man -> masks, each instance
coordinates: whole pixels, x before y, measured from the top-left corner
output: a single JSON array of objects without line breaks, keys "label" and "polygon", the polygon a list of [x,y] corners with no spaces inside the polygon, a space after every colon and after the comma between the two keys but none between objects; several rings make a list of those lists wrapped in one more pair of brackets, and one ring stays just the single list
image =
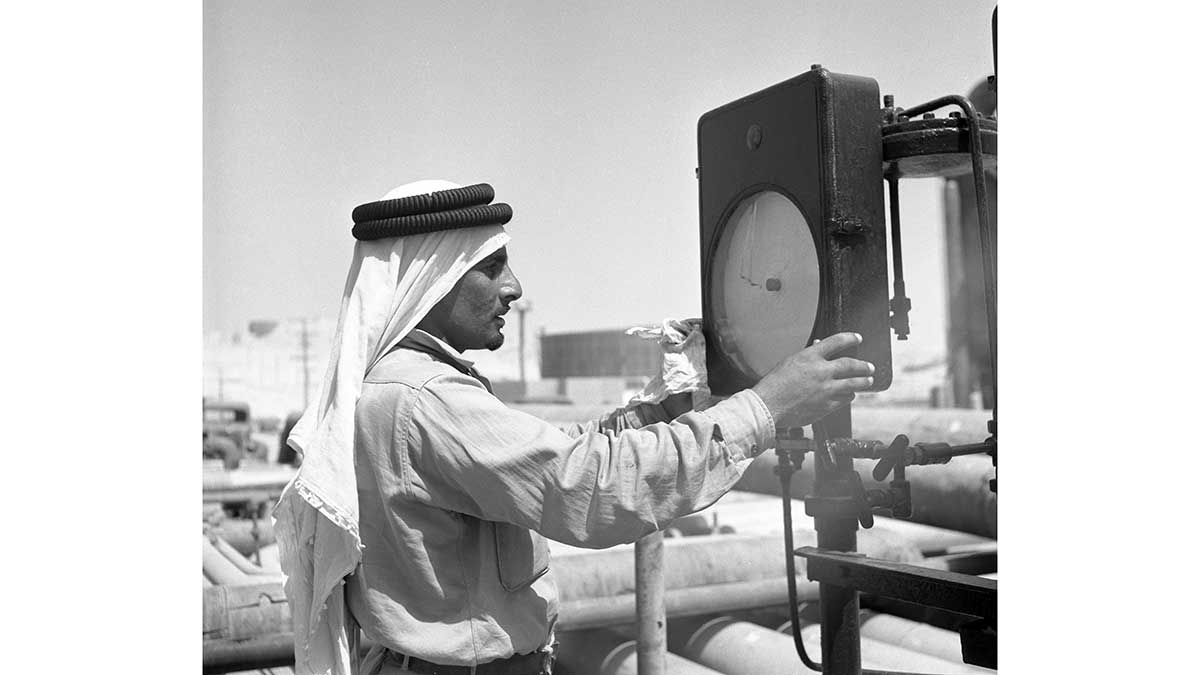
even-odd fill
[{"label": "man", "polygon": [[461,187],[442,181],[421,181],[355,210],[356,252],[344,298],[334,354],[323,392],[288,440],[305,454],[299,475],[280,500],[278,534],[295,627],[297,672],[348,672],[356,665],[355,623],[375,645],[360,665],[363,673],[442,673],[475,675],[548,673],[558,603],[544,536],[577,546],[604,547],[637,539],[710,504],[731,489],[752,459],[775,444],[775,424],[806,425],[839,407],[871,385],[871,364],[834,355],[861,340],[856,334],[838,334],[785,360],[755,386],[701,411],[677,411],[678,401],[638,406],[565,431],[501,404],[463,351],[500,347],[505,313],[523,291],[507,260],[509,206],[493,204],[490,186]]}]

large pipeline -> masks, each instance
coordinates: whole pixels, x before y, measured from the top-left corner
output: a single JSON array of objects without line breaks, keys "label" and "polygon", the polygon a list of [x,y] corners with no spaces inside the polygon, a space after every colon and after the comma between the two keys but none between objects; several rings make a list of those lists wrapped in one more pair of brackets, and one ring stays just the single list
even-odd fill
[{"label": "large pipeline", "polygon": [[290,609],[283,591],[283,584],[278,581],[231,585],[219,585],[203,589],[203,632],[206,648],[211,641],[240,641],[291,632],[291,622]]},{"label": "large pipeline", "polygon": [[[664,576],[666,615],[671,618],[712,614],[788,604],[781,536],[718,535],[664,539]],[[290,634],[291,620],[280,582],[204,588],[205,665],[216,669],[220,663],[273,663],[287,662],[291,655],[290,640],[269,640],[272,635]],[[560,595],[558,629],[562,632],[634,623],[636,615],[634,567],[632,546],[618,549],[554,557],[552,565]],[[866,532],[859,537],[860,549],[874,557],[905,562],[918,562],[921,556],[910,546],[897,545]],[[815,600],[817,584],[802,579],[798,586],[800,600]],[[810,545],[816,540],[812,531],[800,531],[796,545]],[[238,642],[252,638],[244,655],[238,651]]]},{"label": "large pipeline", "polygon": [[232,585],[252,583],[248,575],[217,549],[207,536],[202,536],[202,569],[204,577],[210,580],[216,585]]},{"label": "large pipeline", "polygon": [[[571,675],[639,675],[636,653],[637,643],[608,630],[599,630],[568,632],[560,635],[559,657],[556,672],[565,672]],[[720,673],[678,655],[667,652],[665,658],[666,672],[672,675],[721,675]]]},{"label": "large pipeline", "polygon": [[258,519],[254,520],[237,518],[224,518],[215,524],[209,525],[205,528],[206,532],[214,536],[219,536],[227,542],[235,549],[244,555],[249,556],[259,549],[275,543],[275,537],[270,519]]},{"label": "large pipeline", "polygon": [[[860,610],[860,636],[939,658],[955,664],[962,663],[961,641],[958,632],[933,626],[897,616],[870,610]],[[815,605],[806,603],[799,610],[802,634],[815,631],[819,633],[820,616]],[[790,635],[791,625],[789,619],[776,629],[780,632]],[[977,672],[987,672],[987,669],[977,668]]]},{"label": "large pipeline", "polygon": [[[989,489],[988,481],[996,475],[988,456],[965,456],[956,458],[946,465],[916,466],[906,468],[906,479],[910,482],[913,511],[911,521],[978,535],[993,539],[997,537],[997,509],[996,494]],[[766,452],[753,462],[736,485],[736,489],[776,496],[781,494],[780,479],[774,472],[779,458],[772,452]],[[814,477],[811,458],[807,457],[801,468],[793,477],[792,496],[801,497],[813,493]],[[855,460],[854,465],[867,487],[887,485],[874,482],[871,474],[875,463],[870,460]]]},{"label": "large pipeline", "polygon": [[[727,494],[715,504],[688,518],[705,517],[711,520],[718,520],[722,528],[731,528],[739,534],[782,536],[781,501],[778,495],[769,495],[735,490]],[[940,555],[969,546],[995,545],[995,539],[906,520],[876,516],[874,527],[870,531],[873,536],[907,542],[927,556]],[[815,526],[813,519],[804,513],[804,501],[793,498],[792,505],[794,530],[798,532]]]},{"label": "large pipeline", "polygon": [[[791,637],[758,625],[724,616],[703,624],[692,632],[687,627],[671,633],[671,649],[682,656],[728,675],[791,675],[795,673],[815,673],[800,661]],[[901,670],[931,674],[992,672],[963,664],[956,663],[865,637],[861,639],[862,664],[864,668],[884,670]],[[820,653],[819,624],[802,629],[801,636],[809,653]]]},{"label": "large pipeline", "polygon": [[[783,578],[786,573],[782,535],[741,535],[735,534],[673,538],[664,540],[664,588],[670,589],[736,582]],[[579,551],[552,557],[552,570],[558,585],[560,601],[610,597],[636,593],[633,546],[622,546],[611,549],[588,552]],[[876,558],[918,564],[924,559],[919,551],[906,541],[886,533],[859,532],[859,551]],[[815,546],[816,536],[812,530],[798,530],[795,534],[795,546]]]}]

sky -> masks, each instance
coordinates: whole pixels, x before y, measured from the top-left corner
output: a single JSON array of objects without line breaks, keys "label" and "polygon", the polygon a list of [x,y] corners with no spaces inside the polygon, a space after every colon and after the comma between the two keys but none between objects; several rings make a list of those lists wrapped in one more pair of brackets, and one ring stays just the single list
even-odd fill
[{"label": "sky", "polygon": [[[697,119],[708,110],[806,71],[816,62],[835,72],[869,76],[906,107],[947,93],[964,93],[991,72],[990,16],[995,2],[927,1],[909,2],[524,2],[496,3],[304,2],[207,0],[203,6],[203,325],[206,330],[241,330],[253,319],[336,316],[352,248],[350,210],[400,184],[425,178],[492,183],[500,200],[514,206],[509,259],[533,307],[529,325],[552,332],[614,328],[666,318],[700,316],[698,187],[695,179]],[[943,330],[940,180],[902,181],[905,265],[914,336]]]}]

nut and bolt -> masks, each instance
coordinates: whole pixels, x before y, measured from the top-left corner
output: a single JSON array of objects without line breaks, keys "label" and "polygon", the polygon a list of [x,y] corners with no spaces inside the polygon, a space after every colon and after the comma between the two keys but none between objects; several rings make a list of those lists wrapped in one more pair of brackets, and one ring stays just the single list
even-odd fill
[{"label": "nut and bolt", "polygon": [[922,119],[928,120],[930,119],[934,119],[936,114],[932,113],[926,113],[922,115]]},{"label": "nut and bolt", "polygon": [[958,119],[962,117],[962,116],[961,112],[955,111],[949,113],[949,117],[951,118]]}]

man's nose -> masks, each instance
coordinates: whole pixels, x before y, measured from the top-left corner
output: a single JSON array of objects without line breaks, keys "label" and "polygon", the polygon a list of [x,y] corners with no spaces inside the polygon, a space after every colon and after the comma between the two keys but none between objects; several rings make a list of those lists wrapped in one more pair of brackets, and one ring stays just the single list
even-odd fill
[{"label": "man's nose", "polygon": [[511,269],[506,267],[505,276],[501,288],[501,297],[504,303],[508,304],[518,299],[522,296],[523,292],[522,286],[516,276]]}]

